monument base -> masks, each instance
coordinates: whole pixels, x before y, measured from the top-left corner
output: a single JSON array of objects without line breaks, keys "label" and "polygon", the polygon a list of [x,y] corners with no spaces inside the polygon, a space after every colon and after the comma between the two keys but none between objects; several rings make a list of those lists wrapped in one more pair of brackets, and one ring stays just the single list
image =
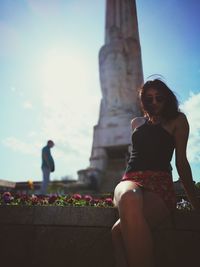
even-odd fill
[{"label": "monument base", "polygon": [[120,159],[109,159],[108,162],[108,167],[105,173],[104,177],[102,177],[101,185],[100,188],[100,192],[114,192],[114,190],[116,186],[120,181],[123,175],[125,167],[125,161],[126,160],[118,158]]},{"label": "monument base", "polygon": [[101,170],[101,174],[99,187],[99,191],[102,192],[113,192],[115,187],[119,182],[123,174],[126,167],[128,155],[129,155],[128,150],[129,152],[129,144],[124,145],[112,146],[107,146],[95,149],[93,146],[93,155],[90,159],[91,168],[92,167]]}]

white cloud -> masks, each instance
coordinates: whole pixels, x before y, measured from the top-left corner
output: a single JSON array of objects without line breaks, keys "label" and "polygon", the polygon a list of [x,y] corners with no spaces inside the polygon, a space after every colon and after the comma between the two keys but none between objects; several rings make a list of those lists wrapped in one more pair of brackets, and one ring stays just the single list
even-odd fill
[{"label": "white cloud", "polygon": [[32,131],[28,133],[28,137],[33,138],[37,137],[38,135],[39,134],[35,131]]},{"label": "white cloud", "polygon": [[24,92],[18,88],[14,87],[16,86],[11,86],[10,89],[13,94],[15,94],[20,97],[24,97]]},{"label": "white cloud", "polygon": [[181,108],[183,111],[187,116],[190,126],[190,134],[188,142],[188,147],[187,152],[189,161],[195,163],[200,163],[200,114],[200,93],[194,94],[195,93],[190,93],[190,95],[189,99],[184,102],[181,106]]},{"label": "white cloud", "polygon": [[3,140],[2,139],[2,144],[5,146],[10,148],[15,151],[18,151],[24,154],[33,155],[35,156],[38,155],[38,144],[27,143],[20,140],[15,137],[8,137]]},{"label": "white cloud", "polygon": [[25,101],[23,104],[23,108],[26,109],[33,109],[33,106],[31,102],[29,101]]},{"label": "white cloud", "polygon": [[16,87],[13,86],[9,89],[13,92],[17,91],[16,90]]}]

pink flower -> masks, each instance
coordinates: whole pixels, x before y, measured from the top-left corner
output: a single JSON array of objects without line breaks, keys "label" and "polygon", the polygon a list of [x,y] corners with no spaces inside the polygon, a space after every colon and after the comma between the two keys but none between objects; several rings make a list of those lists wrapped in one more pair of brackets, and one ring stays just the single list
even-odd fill
[{"label": "pink flower", "polygon": [[86,202],[91,202],[93,200],[92,196],[88,195],[85,195],[84,198],[84,200],[88,201]]},{"label": "pink flower", "polygon": [[105,201],[106,204],[110,206],[113,206],[113,202],[112,198],[106,198]]},{"label": "pink flower", "polygon": [[23,204],[24,203],[28,202],[29,198],[28,195],[24,194],[22,194],[16,197],[19,198],[21,203]]},{"label": "pink flower", "polygon": [[97,198],[96,198],[94,199],[93,200],[94,205],[95,204],[99,204],[101,200]]},{"label": "pink flower", "polygon": [[74,194],[72,197],[73,199],[78,200],[82,199],[82,196],[79,194]]},{"label": "pink flower", "polygon": [[32,204],[33,205],[34,205],[38,204],[39,200],[37,196],[36,195],[32,195],[30,199]]}]

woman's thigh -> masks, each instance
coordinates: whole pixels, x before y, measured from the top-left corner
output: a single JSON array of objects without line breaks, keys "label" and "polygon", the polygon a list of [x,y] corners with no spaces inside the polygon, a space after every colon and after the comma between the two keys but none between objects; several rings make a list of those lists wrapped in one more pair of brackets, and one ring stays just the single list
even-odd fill
[{"label": "woman's thigh", "polygon": [[142,193],[141,189],[137,186],[137,184],[132,181],[123,181],[119,183],[116,187],[114,193],[114,203],[117,207],[118,205],[120,200],[123,195],[127,192],[132,191],[136,196],[137,194],[137,197],[142,199]]},{"label": "woman's thigh", "polygon": [[144,215],[146,219],[151,227],[155,227],[165,219],[170,216],[170,212],[164,201],[162,200],[160,196],[159,196],[155,193],[148,191],[144,189],[143,192],[143,207]]},{"label": "woman's thigh", "polygon": [[144,216],[151,227],[154,227],[170,215],[169,209],[167,207],[163,200],[157,194],[140,187],[138,187],[138,185],[132,181],[123,181],[118,184],[115,189],[114,196],[114,203],[117,207],[121,198],[126,192],[133,191],[134,194],[142,208]]}]

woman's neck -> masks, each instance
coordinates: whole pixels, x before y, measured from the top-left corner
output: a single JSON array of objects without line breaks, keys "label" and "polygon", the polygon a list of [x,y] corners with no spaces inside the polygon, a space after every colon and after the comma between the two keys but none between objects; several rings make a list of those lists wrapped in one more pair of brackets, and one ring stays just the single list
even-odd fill
[{"label": "woman's neck", "polygon": [[162,120],[161,116],[157,115],[152,115],[154,116],[148,116],[147,119],[148,117],[148,122],[152,124],[159,124],[163,121]]}]

